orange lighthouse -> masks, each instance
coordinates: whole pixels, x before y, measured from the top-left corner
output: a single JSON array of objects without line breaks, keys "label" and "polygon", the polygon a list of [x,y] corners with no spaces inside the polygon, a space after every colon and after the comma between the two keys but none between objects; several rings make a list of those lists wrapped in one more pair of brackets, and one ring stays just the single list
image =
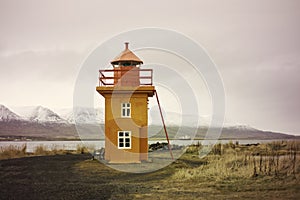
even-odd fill
[{"label": "orange lighthouse", "polygon": [[148,98],[153,96],[155,92],[155,88],[152,84],[152,77],[153,73],[152,69],[141,69],[142,62],[128,47],[128,43],[125,43],[125,49],[113,60],[111,62],[113,69],[103,70],[99,70],[99,85],[96,89],[105,99],[105,159],[111,163],[137,163],[148,160]]}]

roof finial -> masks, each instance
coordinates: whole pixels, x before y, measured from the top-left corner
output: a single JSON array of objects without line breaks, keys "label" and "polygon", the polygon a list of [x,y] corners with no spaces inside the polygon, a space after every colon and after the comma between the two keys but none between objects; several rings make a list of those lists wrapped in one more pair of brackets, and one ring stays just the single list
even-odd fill
[{"label": "roof finial", "polygon": [[129,42],[125,42],[125,50],[127,50],[129,45]]}]

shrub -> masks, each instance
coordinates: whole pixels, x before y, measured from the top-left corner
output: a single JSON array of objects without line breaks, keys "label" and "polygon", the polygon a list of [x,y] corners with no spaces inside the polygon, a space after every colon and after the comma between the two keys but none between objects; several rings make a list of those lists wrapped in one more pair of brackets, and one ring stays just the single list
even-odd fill
[{"label": "shrub", "polygon": [[26,151],[27,147],[25,143],[24,145],[20,146],[9,145],[8,147],[1,147],[0,150],[0,159],[6,159],[22,157],[27,155]]},{"label": "shrub", "polygon": [[50,151],[46,150],[44,146],[42,145],[39,146],[35,148],[37,149],[34,150],[34,154],[37,155],[46,155],[50,154]]},{"label": "shrub", "polygon": [[76,153],[80,154],[84,154],[89,152],[89,149],[88,148],[84,146],[78,145],[77,148]]}]

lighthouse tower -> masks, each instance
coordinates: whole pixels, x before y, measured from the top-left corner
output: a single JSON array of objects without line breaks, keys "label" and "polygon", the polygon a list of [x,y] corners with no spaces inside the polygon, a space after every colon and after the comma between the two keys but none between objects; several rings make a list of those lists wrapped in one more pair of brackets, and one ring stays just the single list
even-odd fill
[{"label": "lighthouse tower", "polygon": [[111,62],[113,69],[99,70],[99,85],[96,89],[105,99],[105,159],[111,163],[137,163],[148,160],[148,98],[153,96],[155,92],[155,88],[152,84],[152,69],[141,69],[142,62],[128,47],[129,43],[125,43],[125,49],[113,60]]}]

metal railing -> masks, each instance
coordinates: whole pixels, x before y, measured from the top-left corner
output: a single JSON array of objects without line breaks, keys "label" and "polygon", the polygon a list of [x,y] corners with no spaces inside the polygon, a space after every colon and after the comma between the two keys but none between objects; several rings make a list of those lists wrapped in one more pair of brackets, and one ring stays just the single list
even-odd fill
[{"label": "metal railing", "polygon": [[137,85],[143,86],[152,85],[153,81],[153,70],[151,69],[141,69],[137,68],[135,69],[130,69],[132,70],[124,69],[117,69],[103,70],[99,70],[99,86],[112,86],[117,84],[120,80],[123,81],[123,80],[137,83]]}]

